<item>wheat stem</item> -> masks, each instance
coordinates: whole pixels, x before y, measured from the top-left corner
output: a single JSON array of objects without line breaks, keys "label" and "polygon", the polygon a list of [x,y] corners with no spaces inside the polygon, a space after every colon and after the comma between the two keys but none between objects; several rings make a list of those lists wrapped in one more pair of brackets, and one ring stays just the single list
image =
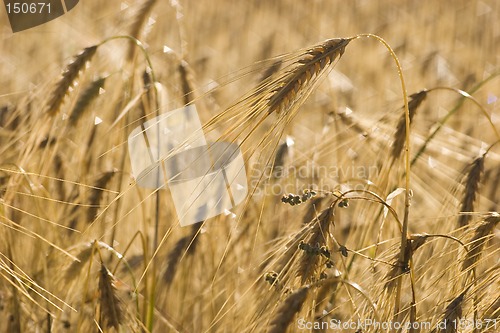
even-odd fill
[{"label": "wheat stem", "polygon": [[[405,126],[406,130],[405,137],[405,158],[404,162],[405,168],[405,205],[403,222],[400,247],[400,261],[403,262],[406,250],[409,219],[409,213],[411,201],[410,190],[410,166],[411,168],[410,159],[410,117],[409,104],[406,86],[401,65],[397,56],[389,44],[382,38],[373,34],[360,34],[355,37],[360,37],[375,38],[385,46],[391,55],[396,65],[398,74],[400,80],[404,103],[405,121]],[[398,285],[395,299],[394,312],[395,322],[399,321],[400,313],[400,306],[402,282],[402,275],[398,275]]]},{"label": "wheat stem", "polygon": [[146,49],[143,43],[136,38],[128,35],[117,35],[108,38],[104,40],[97,45],[98,46],[102,45],[110,41],[122,39],[126,39],[131,41],[137,45],[140,49],[144,55],[146,61],[151,71],[151,78],[153,82],[156,82],[155,76],[153,68],[152,62]]}]

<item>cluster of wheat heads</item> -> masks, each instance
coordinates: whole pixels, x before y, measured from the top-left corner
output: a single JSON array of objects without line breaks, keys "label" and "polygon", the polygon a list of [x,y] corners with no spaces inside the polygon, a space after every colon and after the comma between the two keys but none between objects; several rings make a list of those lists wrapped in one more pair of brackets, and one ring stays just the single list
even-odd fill
[{"label": "cluster of wheat heads", "polygon": [[[500,288],[497,189],[500,180],[497,131],[487,112],[473,97],[483,82],[465,92],[441,87],[425,89],[407,96],[403,85],[402,107],[388,112],[373,110],[374,118],[366,119],[351,110],[329,110],[317,141],[300,128],[302,107],[338,62],[349,62],[351,44],[357,38],[334,38],[271,60],[270,65],[251,90],[205,122],[204,131],[217,140],[237,142],[242,149],[249,173],[249,197],[238,210],[187,228],[180,228],[168,192],[139,189],[130,175],[126,145],[127,134],[145,120],[182,105],[193,103],[200,109],[217,107],[212,94],[197,90],[194,71],[181,53],[169,52],[168,74],[176,80],[165,85],[153,60],[141,58],[140,30],[156,1],[145,1],[126,40],[133,42],[125,54],[128,75],[107,72],[99,64],[111,55],[102,46],[120,41],[115,38],[87,47],[65,68],[60,79],[47,91],[36,92],[6,107],[0,115],[2,156],[6,159],[0,170],[2,193],[0,211],[2,233],[0,294],[2,330],[9,332],[88,332],[283,332],[318,331],[370,332],[391,330],[367,324],[363,327],[333,328],[331,324],[367,322],[401,323],[406,331],[424,331],[447,332],[498,332]],[[489,141],[483,142],[445,125],[467,106],[486,120]],[[432,125],[430,134],[417,128],[434,94],[450,94],[455,98],[445,116]],[[292,190],[273,193],[275,188]]]}]

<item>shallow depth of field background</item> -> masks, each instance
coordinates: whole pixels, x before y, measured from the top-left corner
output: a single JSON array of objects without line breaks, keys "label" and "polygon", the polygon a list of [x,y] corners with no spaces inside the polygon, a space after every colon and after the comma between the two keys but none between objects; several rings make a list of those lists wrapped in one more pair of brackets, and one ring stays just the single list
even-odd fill
[{"label": "shallow depth of field background", "polygon": [[[394,62],[385,48],[373,38],[352,41],[332,71],[325,76],[288,125],[269,134],[275,115],[263,122],[242,145],[252,195],[232,213],[209,219],[200,227],[179,228],[169,191],[154,192],[134,185],[126,145],[127,135],[143,118],[182,107],[186,101],[180,64],[186,61],[200,119],[205,122],[232,105],[255,86],[280,55],[299,56],[307,48],[328,39],[366,33],[378,34],[393,47],[401,63],[409,94],[435,87],[448,87],[468,91],[494,75],[472,95],[482,108],[448,89],[430,92],[412,120],[411,158],[447,113],[462,101],[458,110],[445,124],[411,168],[413,197],[408,232],[449,235],[466,245],[445,237],[432,237],[414,255],[411,275],[403,276],[400,317],[408,321],[412,292],[416,295],[417,321],[431,323],[433,330],[445,314],[447,305],[467,289],[459,317],[468,321],[496,323],[496,328],[483,326],[475,332],[496,332],[500,330],[499,226],[488,233],[473,271],[463,269],[463,258],[486,212],[499,211],[500,145],[490,122],[500,128],[500,79],[493,76],[500,71],[500,1],[472,1],[326,1],[261,1],[156,1],[137,36],[146,49],[165,97],[157,109],[147,107],[143,77],[147,64],[142,53],[123,38],[104,43],[69,92],[57,114],[47,116],[44,108],[63,70],[80,51],[113,36],[129,35],[145,1],[108,1],[82,0],[70,13],[43,25],[13,35],[3,7],[0,11],[0,332],[99,332],[140,332],[153,328],[152,332],[265,332],[269,330],[299,332],[298,319],[320,322],[335,319],[345,321],[377,317],[385,321],[393,319],[394,293],[386,284],[394,258],[398,255],[401,234],[392,215],[384,218],[381,204],[358,198],[349,200],[349,207],[336,207],[327,245],[336,267],[316,267],[308,277],[295,276],[305,260],[294,239],[313,231],[304,226],[336,199],[332,192],[358,188],[370,189],[384,199],[398,187],[404,187],[404,158],[392,158],[391,149],[403,106],[401,87]],[[457,225],[470,164],[493,144],[486,158],[468,226]],[[111,325],[103,302],[101,261],[112,274],[120,311],[119,324]],[[285,318],[287,296],[326,277],[340,276],[360,289],[342,283],[328,288],[312,287],[299,310],[290,302],[290,323]],[[89,103],[75,124],[70,124],[71,113],[85,89],[102,76],[107,78],[98,96]],[[312,187],[320,188],[317,198],[294,207],[281,202],[281,196]],[[268,179],[259,177],[275,163],[304,173]],[[402,193],[391,204],[402,221],[404,206]],[[221,124],[206,135],[215,140],[228,129]],[[268,283],[271,272],[280,274],[279,283]],[[350,250],[347,257],[340,254],[343,246]],[[236,123],[249,111],[242,108]],[[470,324],[459,332],[474,332]],[[257,145],[264,136],[270,145]],[[155,237],[161,246],[154,249]]]}]

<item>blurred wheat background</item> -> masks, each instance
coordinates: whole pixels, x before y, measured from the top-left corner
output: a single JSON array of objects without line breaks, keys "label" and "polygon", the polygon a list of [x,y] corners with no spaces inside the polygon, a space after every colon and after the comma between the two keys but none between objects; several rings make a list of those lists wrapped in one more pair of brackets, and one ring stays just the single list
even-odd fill
[{"label": "blurred wheat background", "polygon": [[[500,2],[495,0],[473,1],[320,0],[236,1],[107,1],[85,0],[62,18],[13,35],[3,8],[0,17],[0,332],[409,332],[500,332],[499,188],[500,176],[500,103]],[[127,142],[128,134],[146,120],[189,104],[195,104],[208,139],[239,143],[245,161],[249,192],[247,199],[231,211],[192,226],[180,227],[169,189],[152,190],[139,187],[131,173]],[[363,33],[378,34],[392,47],[402,66],[409,101],[410,143],[406,137],[404,98],[394,59],[376,38],[347,39]],[[370,324],[340,328],[338,324],[369,322],[401,324],[391,329]],[[410,176],[410,192],[405,190],[405,176]],[[405,147],[410,149],[407,170]]]}]

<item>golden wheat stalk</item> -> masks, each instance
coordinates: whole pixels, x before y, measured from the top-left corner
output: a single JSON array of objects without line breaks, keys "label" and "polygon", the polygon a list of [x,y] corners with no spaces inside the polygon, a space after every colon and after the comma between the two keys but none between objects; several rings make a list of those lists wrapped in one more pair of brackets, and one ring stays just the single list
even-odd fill
[{"label": "golden wheat stalk", "polygon": [[384,288],[390,291],[392,291],[395,286],[396,280],[401,273],[405,273],[409,271],[410,267],[410,261],[417,249],[418,249],[425,244],[430,236],[426,234],[411,234],[407,240],[407,245],[405,248],[405,253],[403,262],[400,261],[399,257],[399,253],[394,256],[393,263],[391,268],[388,272],[385,277],[386,282],[385,283]]},{"label": "golden wheat stalk", "polygon": [[[333,225],[334,206],[330,206],[322,211],[317,218],[313,219],[314,226],[307,240],[307,244],[319,248],[327,244],[327,240],[326,235],[329,234],[328,230],[331,224]],[[297,275],[301,277],[301,284],[314,280],[314,274],[315,272],[321,257],[307,252],[308,251],[303,251],[298,266]]]},{"label": "golden wheat stalk", "polygon": [[475,229],[474,234],[469,242],[469,248],[465,258],[463,262],[462,269],[465,271],[470,267],[476,264],[480,258],[485,244],[489,237],[492,233],[495,227],[500,221],[500,214],[495,212],[486,217],[479,226]]},{"label": "golden wheat stalk", "polygon": [[73,86],[78,77],[80,72],[85,69],[86,63],[90,61],[95,54],[97,50],[98,44],[90,47],[85,48],[81,53],[77,55],[74,59],[66,68],[62,75],[62,77],[57,84],[46,106],[46,112],[52,116],[58,113],[66,95],[67,95],[71,86]]},{"label": "golden wheat stalk", "polygon": [[270,328],[267,333],[281,333],[285,332],[293,320],[294,316],[300,311],[308,295],[309,287],[303,287],[289,295],[281,305],[278,309],[276,314],[270,323]]},{"label": "golden wheat stalk", "polygon": [[493,319],[497,318],[497,320],[500,316],[500,296],[498,296],[486,309],[484,313],[484,317],[488,319]]},{"label": "golden wheat stalk", "polygon": [[[471,165],[469,167],[469,171],[466,177],[465,182],[465,189],[463,199],[462,199],[460,211],[466,213],[474,211],[474,204],[483,172],[484,168],[485,155],[475,158]],[[458,219],[458,223],[459,227],[463,227],[467,225],[471,219],[472,215],[466,214],[461,214]]]},{"label": "golden wheat stalk", "polygon": [[[457,324],[462,316],[463,312],[464,299],[468,289],[467,289],[454,299],[446,308],[441,321],[442,324],[439,332],[444,333],[456,333],[458,325]],[[432,331],[436,333],[436,330]]]},{"label": "golden wheat stalk", "polygon": [[82,250],[76,256],[77,260],[73,261],[66,271],[64,276],[66,283],[73,281],[80,274],[83,267],[89,260],[93,254],[94,248],[93,243],[86,243]]},{"label": "golden wheat stalk", "polygon": [[175,276],[178,266],[185,253],[187,255],[193,255],[198,243],[198,235],[203,223],[198,223],[191,226],[191,230],[189,234],[185,236],[178,240],[174,248],[169,254],[167,260],[167,266],[166,270],[164,274],[164,279],[167,286],[171,285]]},{"label": "golden wheat stalk", "polygon": [[[398,123],[396,132],[394,137],[394,141],[392,147],[392,152],[391,154],[393,159],[399,158],[403,149],[405,144],[406,132],[406,121],[404,113]],[[413,94],[409,96],[410,100],[408,104],[409,113],[410,117],[410,122],[412,122],[418,108],[422,103],[426,99],[428,91],[425,89],[421,91]]]},{"label": "golden wheat stalk", "polygon": [[99,96],[101,90],[104,86],[105,81],[107,77],[101,77],[91,83],[85,90],[78,99],[70,115],[69,120],[69,126],[75,126],[81,118],[83,114],[88,108],[91,103]]},{"label": "golden wheat stalk", "polygon": [[114,327],[117,331],[119,327],[123,320],[123,314],[120,301],[116,293],[116,289],[114,285],[114,278],[102,262],[99,274],[99,284],[100,306],[100,319],[106,328]]},{"label": "golden wheat stalk", "polygon": [[90,203],[90,206],[87,212],[87,222],[89,223],[93,222],[97,215],[99,207],[99,204],[106,188],[108,184],[116,173],[115,169],[114,171],[109,171],[104,173],[96,182],[95,187],[89,199]]},{"label": "golden wheat stalk", "polygon": [[279,113],[286,109],[290,108],[296,102],[300,99],[300,91],[305,89],[307,85],[311,82],[313,78],[318,77],[328,65],[332,64],[335,60],[343,55],[345,48],[352,39],[334,38],[326,41],[306,51],[305,55],[296,62],[294,68],[288,71],[283,75],[274,81],[275,87],[268,101],[269,113],[275,112]]},{"label": "golden wheat stalk", "polygon": [[[142,30],[149,14],[152,10],[157,1],[158,0],[146,0],[142,5],[135,16],[132,25],[130,29],[130,36],[135,37],[133,38],[139,39]],[[136,48],[134,43],[131,43],[128,54],[128,61],[134,57]]]}]

